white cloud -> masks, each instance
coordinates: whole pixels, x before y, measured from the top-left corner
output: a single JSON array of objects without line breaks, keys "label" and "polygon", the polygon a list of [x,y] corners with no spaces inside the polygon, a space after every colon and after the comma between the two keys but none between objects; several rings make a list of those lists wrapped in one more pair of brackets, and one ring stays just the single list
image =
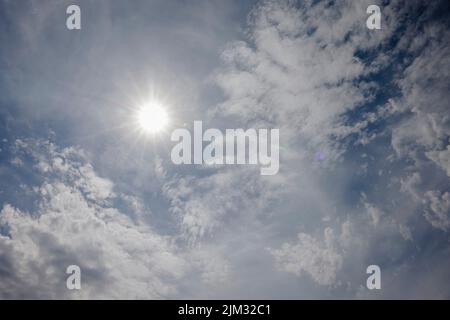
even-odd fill
[{"label": "white cloud", "polygon": [[[35,191],[42,197],[38,204],[38,211],[31,214],[16,209],[9,205],[5,205],[0,214],[0,223],[9,231],[0,238],[0,249],[8,261],[7,272],[11,273],[10,279],[21,279],[17,283],[5,282],[0,287],[0,295],[4,297],[18,295],[33,295],[52,298],[70,297],[87,298],[161,298],[176,294],[176,286],[173,281],[183,276],[189,266],[183,256],[166,238],[158,235],[148,225],[136,225],[129,217],[110,205],[106,200],[114,196],[112,182],[98,176],[83,157],[82,153],[73,148],[58,150],[56,146],[44,141],[35,143],[18,141],[22,151],[31,153],[35,159],[39,159],[39,167],[45,168],[45,181]],[[65,287],[65,268],[71,264],[78,264],[82,270],[82,290],[78,292],[70,292]]]},{"label": "white cloud", "polygon": [[449,177],[450,177],[450,145],[448,145],[446,150],[439,151],[435,150],[436,151],[430,151],[426,153],[426,156],[433,161],[446,172]]},{"label": "white cloud", "polygon": [[450,64],[450,45],[446,42],[439,39],[449,38],[450,32],[443,27],[431,23],[426,25],[423,31],[417,32],[413,31],[404,38],[414,42],[421,41],[428,44],[419,48],[409,48],[411,54],[417,55],[412,62],[404,71],[397,81],[402,93],[402,98],[396,102],[402,105],[403,111],[409,112],[411,116],[395,127],[392,136],[392,145],[399,156],[406,156],[414,159],[419,168],[422,164],[420,158],[427,158],[448,173],[449,153],[448,154],[450,131],[450,116],[448,112],[449,89],[448,85],[450,77],[450,72],[447,66]]},{"label": "white cloud", "polygon": [[[294,139],[303,141],[305,147],[319,148],[317,146],[332,148],[332,135],[341,138],[364,129],[366,124],[362,123],[354,128],[348,127],[340,117],[349,110],[353,110],[372,99],[370,92],[375,88],[373,83],[362,81],[360,77],[371,72],[369,66],[355,56],[356,50],[374,48],[384,42],[392,32],[393,19],[386,19],[383,31],[375,33],[368,32],[365,23],[365,10],[369,2],[342,1],[328,8],[326,2],[314,3],[307,2],[296,6],[287,1],[277,2],[268,1],[256,8],[252,13],[248,42],[241,41],[231,44],[223,54],[223,59],[227,66],[224,71],[218,73],[217,80],[228,98],[215,112],[227,115],[234,115],[245,124],[261,125],[265,124],[282,128],[281,134],[286,144]],[[327,152],[332,159],[337,150]]]},{"label": "white cloud", "polygon": [[[442,34],[442,28],[427,27],[417,36],[414,29],[408,28],[403,35],[401,29],[407,19],[406,15],[420,7],[418,2],[393,2],[383,8],[383,26],[381,32],[369,32],[365,25],[365,10],[370,2],[341,1],[329,7],[327,2],[306,2],[300,3],[267,1],[262,3],[252,12],[247,40],[230,43],[222,55],[225,66],[217,72],[217,82],[224,92],[227,99],[210,115],[232,117],[241,127],[268,126],[281,128],[280,137],[285,147],[281,155],[282,171],[289,172],[292,180],[303,178],[299,172],[305,172],[303,160],[321,149],[327,156],[326,162],[336,163],[346,151],[353,151],[344,139],[353,135],[357,136],[355,145],[365,145],[371,158],[387,173],[389,181],[382,178],[373,184],[374,190],[385,189],[384,183],[399,186],[402,192],[415,198],[414,204],[399,203],[398,192],[385,193],[386,198],[364,203],[369,219],[358,218],[358,228],[365,231],[353,236],[363,243],[382,237],[401,237],[413,241],[411,230],[405,225],[423,199],[422,183],[434,184],[423,171],[425,152],[442,151],[446,147],[448,132],[447,92],[444,88],[448,82],[447,44],[430,34],[435,31]],[[272,251],[281,270],[296,274],[307,273],[320,284],[334,283],[344,255],[344,240],[338,240],[334,247],[306,232],[300,234],[297,242],[284,244],[280,249]],[[196,199],[184,214],[198,218],[191,221],[206,221],[205,226],[221,221],[215,228],[223,225],[224,218],[217,219],[216,214],[225,217],[221,210],[212,210],[205,199],[190,195],[188,199]],[[371,75],[389,68],[393,81],[386,74],[377,84],[366,80]],[[388,146],[381,151],[375,140],[391,137],[391,150]],[[373,102],[376,94],[387,99],[370,107],[369,111],[361,107]],[[404,37],[393,49],[391,39],[395,31]],[[406,51],[414,57],[408,63],[398,58]],[[356,57],[359,50],[376,57],[365,59]],[[435,97],[430,96],[429,83],[440,83],[432,87]],[[217,197],[212,188],[207,193],[209,199]],[[435,44],[423,51],[428,38]],[[424,15],[428,15],[436,8],[431,4]],[[350,229],[348,224],[342,231],[342,237],[349,240],[344,231]],[[430,159],[437,159],[436,153],[426,153]],[[398,162],[393,163],[392,149],[396,153]],[[241,210],[239,206],[229,208],[229,212]],[[369,162],[364,174],[372,173]],[[379,227],[374,230],[367,228],[368,223]],[[383,250],[401,250],[400,245]],[[401,94],[389,95],[398,87]],[[341,181],[332,181],[338,189]],[[311,257],[316,263],[308,261],[305,256]],[[369,131],[374,127],[379,127],[377,132]],[[405,171],[397,169],[400,162]],[[221,195],[230,192],[223,188]],[[324,194],[323,202],[330,201]],[[439,160],[441,167],[447,162]],[[314,181],[308,181],[309,185],[314,185]],[[397,206],[402,208],[396,213]]]},{"label": "white cloud", "polygon": [[408,194],[413,197],[416,201],[421,201],[419,200],[423,197],[422,196],[419,189],[421,182],[422,184],[422,179],[420,173],[416,172],[415,172],[405,178],[400,180],[400,190],[403,192]]},{"label": "white cloud", "polygon": [[400,224],[399,227],[399,231],[403,238],[408,241],[413,241],[413,238],[412,233],[409,227],[402,224]]},{"label": "white cloud", "polygon": [[450,229],[450,193],[446,192],[433,191],[429,191],[425,193],[425,197],[427,204],[429,208],[426,212],[425,215],[428,221],[435,227],[446,231]]},{"label": "white cloud", "polygon": [[372,222],[375,227],[378,226],[379,223],[382,216],[383,216],[383,212],[378,208],[369,203],[365,202],[364,204],[366,209],[368,213],[371,218]]},{"label": "white cloud", "polygon": [[244,221],[248,222],[254,219],[259,215],[263,215],[267,208],[277,197],[281,192],[279,180],[266,179],[257,174],[257,169],[249,170],[249,168],[230,167],[215,171],[211,174],[207,174],[203,177],[186,176],[181,178],[177,176],[168,181],[164,188],[164,192],[171,204],[170,210],[178,219],[185,238],[192,244],[203,238],[208,237],[228,225]]},{"label": "white cloud", "polygon": [[280,270],[300,276],[303,272],[310,275],[314,281],[321,285],[331,285],[335,284],[337,274],[341,269],[343,262],[343,257],[337,250],[335,246],[335,239],[333,231],[329,228],[324,230],[324,239],[320,240],[304,233],[299,233],[298,238],[296,243],[285,243],[278,249],[271,251],[276,261],[277,266]]},{"label": "white cloud", "polygon": [[[177,233],[170,236],[160,235],[151,224],[152,214],[139,196],[116,191],[114,183],[108,179],[98,176],[83,150],[74,147],[62,148],[46,140],[16,140],[12,153],[21,160],[31,159],[31,165],[35,168],[33,180],[39,181],[38,185],[25,185],[30,194],[23,194],[37,199],[35,211],[25,212],[5,203],[0,213],[0,260],[4,267],[0,271],[0,297],[51,298],[75,298],[152,299],[176,297],[180,295],[179,286],[187,283],[192,290],[202,285],[217,286],[226,282],[229,276],[229,264],[223,253],[209,247],[187,246]],[[70,291],[66,289],[66,267],[72,264],[80,265],[82,273],[82,291]],[[186,222],[183,230],[196,234],[196,226]],[[125,212],[113,206],[120,199],[126,206]],[[165,169],[159,161],[155,169],[161,175]],[[218,178],[214,181],[229,186],[225,175],[222,180]],[[211,227],[199,219],[200,228]],[[191,283],[198,276],[198,282]]]}]

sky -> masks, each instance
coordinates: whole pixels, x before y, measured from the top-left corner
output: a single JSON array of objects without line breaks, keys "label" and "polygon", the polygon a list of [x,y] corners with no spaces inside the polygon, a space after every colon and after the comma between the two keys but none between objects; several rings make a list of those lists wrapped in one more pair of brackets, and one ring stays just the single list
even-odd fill
[{"label": "sky", "polygon": [[[331,1],[240,1],[80,0],[74,1],[0,0],[0,299],[450,299],[450,3],[446,1],[391,0]],[[194,121],[202,121],[204,129],[267,128],[280,130],[279,173],[261,176],[258,165],[175,165],[171,159],[171,133],[178,128],[192,129]],[[166,109],[170,123],[159,134],[145,135],[134,120],[137,108],[148,101],[157,101]],[[81,8],[81,30],[66,29],[66,8],[73,3]],[[73,264],[81,269],[81,290],[68,290],[66,269]],[[367,29],[367,6],[374,4],[381,8],[381,29]],[[380,266],[381,289],[369,290],[366,285],[369,265]]]}]

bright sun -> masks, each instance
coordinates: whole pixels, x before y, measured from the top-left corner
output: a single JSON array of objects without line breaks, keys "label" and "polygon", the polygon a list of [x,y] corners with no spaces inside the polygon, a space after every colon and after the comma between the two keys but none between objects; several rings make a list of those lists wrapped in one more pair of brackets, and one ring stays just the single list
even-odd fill
[{"label": "bright sun", "polygon": [[145,105],[140,108],[137,113],[137,119],[140,129],[147,133],[155,133],[159,132],[165,128],[169,121],[168,115],[165,109],[158,103],[153,102]]}]

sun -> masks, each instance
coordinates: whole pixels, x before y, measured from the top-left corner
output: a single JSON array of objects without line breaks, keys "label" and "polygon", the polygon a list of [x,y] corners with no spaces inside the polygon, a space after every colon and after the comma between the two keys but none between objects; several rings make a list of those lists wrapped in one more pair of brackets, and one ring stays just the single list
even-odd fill
[{"label": "sun", "polygon": [[161,131],[166,127],[169,122],[169,118],[167,112],[164,107],[160,104],[156,102],[151,102],[140,107],[137,112],[136,116],[139,127],[143,132],[153,134],[157,133]]}]

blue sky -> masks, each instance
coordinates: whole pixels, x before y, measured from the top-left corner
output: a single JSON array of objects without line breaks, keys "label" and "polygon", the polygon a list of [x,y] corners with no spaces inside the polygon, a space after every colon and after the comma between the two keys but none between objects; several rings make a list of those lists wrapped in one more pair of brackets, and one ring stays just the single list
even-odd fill
[{"label": "blue sky", "polygon": [[[449,86],[450,82],[449,5],[447,1],[132,1],[76,1],[81,9],[82,30],[66,30],[66,9],[70,1],[4,1],[0,1],[0,288],[0,298],[134,299],[207,298],[325,298],[330,299],[449,298],[450,162]],[[173,165],[170,156],[170,132],[179,127],[191,128],[195,119],[212,128],[280,128],[280,170],[275,176],[261,176],[256,166]],[[135,108],[152,97],[166,106],[171,120],[165,131],[153,137],[142,135],[132,121]],[[66,287],[66,267],[76,263],[82,270],[82,290],[69,291]],[[366,267],[372,264],[381,266],[382,290],[366,289]],[[371,3],[381,6],[381,30],[368,30],[366,9]]]}]

